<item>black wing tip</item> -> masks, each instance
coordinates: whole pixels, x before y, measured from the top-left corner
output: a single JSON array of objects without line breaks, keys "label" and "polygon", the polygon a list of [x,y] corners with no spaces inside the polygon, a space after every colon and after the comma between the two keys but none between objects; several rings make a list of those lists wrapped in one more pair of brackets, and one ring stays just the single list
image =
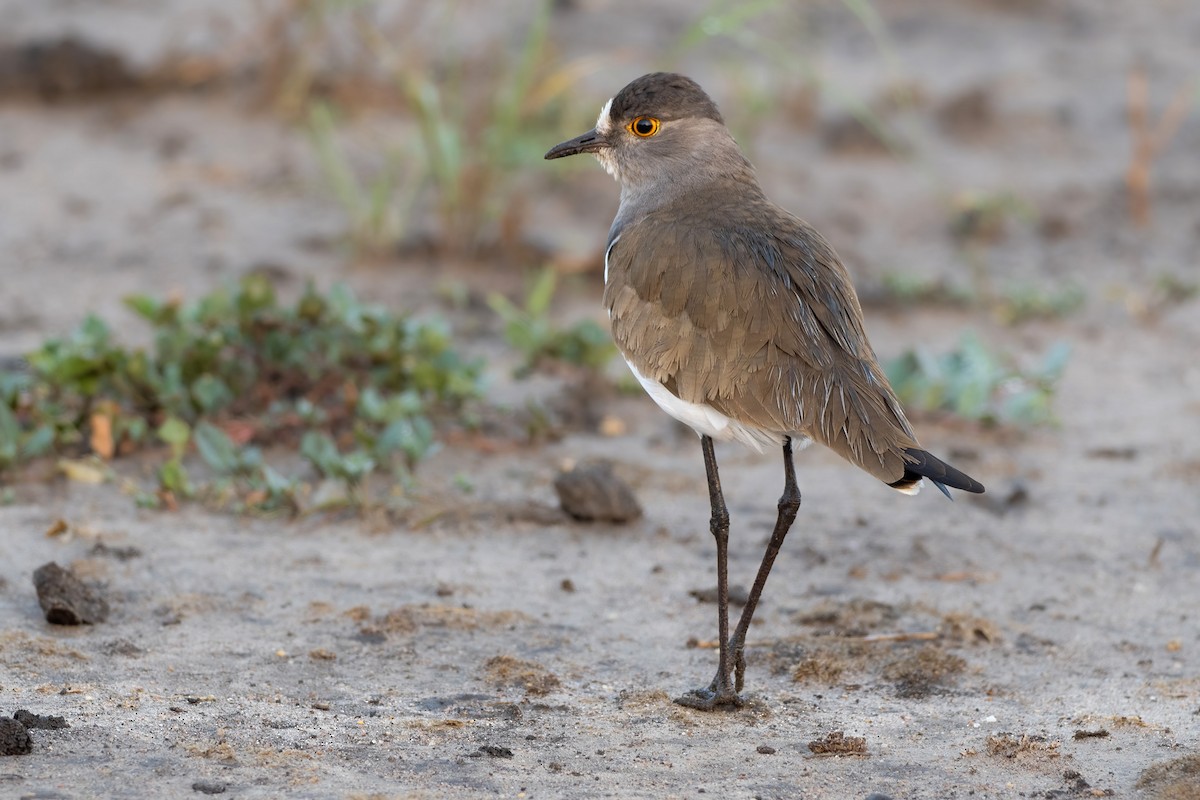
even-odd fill
[{"label": "black wing tip", "polygon": [[957,469],[947,464],[926,451],[915,448],[906,448],[905,453],[908,460],[903,478],[888,485],[901,491],[910,489],[923,478],[927,478],[948,497],[952,499],[947,487],[977,494],[983,494],[986,488],[979,482]]}]

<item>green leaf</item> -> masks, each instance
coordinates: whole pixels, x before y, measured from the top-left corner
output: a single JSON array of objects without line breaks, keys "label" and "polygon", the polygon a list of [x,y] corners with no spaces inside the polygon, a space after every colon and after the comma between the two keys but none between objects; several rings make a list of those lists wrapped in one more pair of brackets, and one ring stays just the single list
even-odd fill
[{"label": "green leaf", "polygon": [[228,436],[220,429],[206,421],[202,421],[197,424],[194,434],[197,450],[206,463],[216,472],[223,475],[236,472],[241,466],[241,460],[236,446]]},{"label": "green leaf", "polygon": [[341,456],[334,441],[327,434],[313,430],[309,430],[303,435],[301,443],[301,453],[324,477],[338,477],[339,467]]},{"label": "green leaf", "polygon": [[557,284],[557,274],[552,268],[544,268],[539,274],[529,292],[526,302],[526,309],[530,316],[541,317],[547,313],[556,290]]},{"label": "green leaf", "polygon": [[159,439],[171,446],[173,452],[178,454],[183,452],[190,438],[191,430],[187,423],[177,417],[170,417],[157,429],[157,435]]},{"label": "green leaf", "polygon": [[160,323],[163,319],[164,304],[146,295],[135,295],[124,298],[124,304],[142,318],[152,323]]},{"label": "green leaf", "polygon": [[375,469],[376,462],[368,453],[362,450],[355,450],[342,457],[339,464],[339,477],[343,478],[352,484],[357,484]]},{"label": "green leaf", "polygon": [[[50,424],[43,424],[26,437],[21,446],[20,455],[22,459],[32,459],[47,454],[53,446],[55,439],[55,429]],[[0,405],[0,415],[4,409]],[[4,458],[0,454],[0,461]]]},{"label": "green leaf", "polygon": [[191,395],[200,411],[204,413],[211,413],[218,410],[231,403],[235,397],[225,381],[210,373],[203,373],[191,384]]},{"label": "green leaf", "polygon": [[159,480],[162,487],[181,497],[188,497],[191,493],[191,487],[188,474],[181,461],[176,458],[172,458],[162,465],[159,470]]},{"label": "green leaf", "polygon": [[8,466],[16,463],[18,455],[18,445],[20,433],[20,428],[15,416],[5,403],[0,403],[0,467]]}]

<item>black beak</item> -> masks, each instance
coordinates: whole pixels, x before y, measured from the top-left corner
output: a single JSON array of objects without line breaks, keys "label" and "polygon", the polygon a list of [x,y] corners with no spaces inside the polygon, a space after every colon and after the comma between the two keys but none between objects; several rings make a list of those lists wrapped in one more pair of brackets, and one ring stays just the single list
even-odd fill
[{"label": "black beak", "polygon": [[543,157],[548,160],[583,153],[594,153],[607,146],[607,141],[594,128],[584,134],[554,146]]}]

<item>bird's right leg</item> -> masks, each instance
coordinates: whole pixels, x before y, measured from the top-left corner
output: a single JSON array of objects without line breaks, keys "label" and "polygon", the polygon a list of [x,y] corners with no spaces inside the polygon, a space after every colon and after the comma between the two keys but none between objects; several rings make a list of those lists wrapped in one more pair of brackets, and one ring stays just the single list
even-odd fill
[{"label": "bird's right leg", "polygon": [[728,613],[729,598],[728,583],[728,556],[729,516],[720,483],[712,438],[702,434],[701,439],[704,456],[711,507],[710,530],[716,542],[717,557],[719,664],[717,674],[707,688],[693,690],[676,699],[675,703],[702,710],[711,710],[719,706],[741,706],[741,700],[734,688],[732,672],[733,666],[730,649]]}]

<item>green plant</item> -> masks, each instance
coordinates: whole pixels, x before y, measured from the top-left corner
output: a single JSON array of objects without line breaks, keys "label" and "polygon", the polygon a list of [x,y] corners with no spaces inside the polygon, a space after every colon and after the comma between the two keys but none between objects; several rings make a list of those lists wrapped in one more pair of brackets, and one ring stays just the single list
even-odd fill
[{"label": "green plant", "polygon": [[[515,179],[546,151],[546,131],[557,129],[566,97],[581,75],[594,68],[595,60],[556,62],[550,57],[548,36],[553,0],[537,1],[516,53],[501,45],[483,56],[453,52],[457,5],[450,3],[428,6],[447,29],[444,39],[450,49],[398,48],[374,26],[359,25],[359,32],[368,49],[394,81],[417,125],[416,144],[406,156],[423,167],[420,183],[422,204],[436,210],[436,242],[444,249],[470,255],[504,241],[521,228],[523,208]],[[433,61],[431,53],[446,60]]]},{"label": "green plant", "polygon": [[1031,320],[1061,318],[1073,313],[1083,306],[1087,298],[1086,291],[1072,283],[1050,289],[1028,284],[1013,284],[995,294],[982,295],[978,292],[944,278],[931,278],[904,272],[886,272],[881,277],[881,284],[877,291],[863,295],[864,302],[910,306],[915,305],[928,305],[961,308],[975,307],[990,310],[1001,323],[1014,325]]},{"label": "green plant", "polygon": [[1070,354],[1070,346],[1061,342],[1052,345],[1042,357],[1040,365],[1033,370],[1023,371],[1013,366],[1010,359],[989,351],[975,334],[966,334],[956,350],[937,356],[920,349],[906,352],[886,365],[886,372],[902,403],[908,408],[926,411],[947,411],[965,418],[991,424],[1005,423],[1023,425],[1051,423],[1055,420],[1051,406],[1056,388]]},{"label": "green plant", "polygon": [[1035,319],[1051,319],[1065,317],[1080,309],[1086,301],[1086,294],[1083,288],[1072,283],[1050,290],[1028,285],[1014,285],[1007,288],[993,303],[993,312],[1002,323],[1013,325]]},{"label": "green plant", "polygon": [[1030,203],[1012,192],[1000,191],[991,193],[979,192],[962,192],[953,199],[953,209],[949,227],[952,235],[961,242],[977,241],[992,242],[1004,236],[1009,221],[1031,221],[1036,215],[1036,211]]},{"label": "green plant", "polygon": [[324,176],[349,222],[348,238],[356,253],[369,256],[385,255],[397,247],[406,231],[417,193],[419,176],[407,175],[402,168],[404,160],[395,150],[387,156],[383,165],[368,179],[360,178],[336,140],[338,123],[333,109],[325,102],[314,102],[309,109],[308,130]]},{"label": "green plant", "polygon": [[[28,357],[28,372],[0,372],[0,470],[47,453],[77,454],[90,451],[105,459],[162,442],[170,453],[158,471],[159,497],[169,504],[190,496],[233,498],[233,504],[269,510],[296,505],[297,482],[266,465],[258,445],[300,443],[300,453],[323,475],[344,481],[354,492],[376,468],[403,476],[435,446],[437,421],[453,419],[479,391],[480,363],[464,361],[451,347],[445,327],[359,302],[347,288],[338,286],[323,295],[310,286],[292,306],[279,303],[270,282],[260,276],[249,276],[233,290],[219,290],[187,305],[134,296],[126,304],[154,328],[154,345],[147,350],[116,344],[106,323],[90,316],[73,336],[49,341]],[[216,477],[216,483],[197,485],[185,463],[193,448]]]},{"label": "green plant", "polygon": [[556,327],[549,317],[549,309],[557,287],[557,274],[553,269],[545,268],[537,275],[526,296],[524,308],[520,308],[507,298],[497,293],[489,294],[488,304],[504,323],[505,337],[509,344],[523,354],[524,360],[518,371],[518,375],[528,374],[546,360],[556,360],[591,369],[602,369],[616,352],[608,333],[592,320],[582,320],[565,329]]},{"label": "green plant", "polygon": [[878,298],[880,302],[901,305],[940,305],[952,307],[966,307],[975,303],[975,298],[969,290],[941,278],[932,278],[906,272],[890,271],[882,274]]},{"label": "green plant", "polygon": [[[345,33],[349,21],[365,24],[377,4],[375,0],[282,0],[267,12],[259,11],[260,19],[242,48],[258,55],[257,75],[262,101],[276,112],[290,119],[302,118],[313,98],[352,94],[378,82],[372,72],[372,66],[360,48]],[[233,71],[232,65],[226,64],[225,71]]]}]

